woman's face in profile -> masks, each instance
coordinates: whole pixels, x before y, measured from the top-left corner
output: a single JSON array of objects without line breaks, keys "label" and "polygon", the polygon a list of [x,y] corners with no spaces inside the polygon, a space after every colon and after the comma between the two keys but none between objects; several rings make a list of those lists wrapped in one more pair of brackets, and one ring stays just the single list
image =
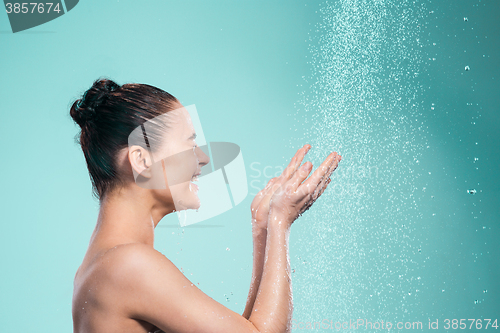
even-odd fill
[{"label": "woman's face in profile", "polygon": [[168,112],[168,118],[167,129],[164,134],[161,147],[158,152],[154,154],[162,159],[161,167],[169,189],[176,211],[188,209],[198,209],[201,204],[197,194],[198,190],[198,186],[192,182],[197,180],[194,178],[201,173],[201,167],[210,162],[209,158],[197,145],[195,140],[196,134],[188,111],[179,102],[179,108]]}]

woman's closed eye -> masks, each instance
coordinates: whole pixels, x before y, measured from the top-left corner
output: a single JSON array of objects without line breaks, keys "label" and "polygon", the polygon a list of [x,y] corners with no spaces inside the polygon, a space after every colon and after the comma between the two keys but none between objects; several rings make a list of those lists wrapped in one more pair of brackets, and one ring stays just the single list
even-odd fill
[{"label": "woman's closed eye", "polygon": [[195,140],[196,139],[196,135],[194,132],[189,139],[192,140],[193,144],[193,148],[199,147],[198,146]]}]

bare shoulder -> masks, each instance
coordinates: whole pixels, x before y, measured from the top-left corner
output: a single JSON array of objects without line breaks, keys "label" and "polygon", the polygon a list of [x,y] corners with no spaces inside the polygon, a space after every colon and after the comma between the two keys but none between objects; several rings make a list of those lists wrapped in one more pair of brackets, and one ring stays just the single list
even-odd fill
[{"label": "bare shoulder", "polygon": [[117,330],[134,332],[154,329],[153,325],[145,321],[135,320],[133,315],[138,307],[148,306],[139,302],[145,282],[143,276],[155,267],[162,266],[165,272],[164,277],[171,275],[171,271],[179,270],[161,253],[145,245],[132,243],[117,246],[97,254],[89,260],[87,264],[81,266],[75,278],[73,301],[73,313],[75,332],[99,330],[113,332]]},{"label": "bare shoulder", "polygon": [[153,248],[144,244],[136,243],[123,244],[110,249],[97,260],[96,264],[96,268],[103,271],[105,275],[116,283],[127,283],[129,279],[134,280],[152,269],[172,270],[175,273],[180,272],[172,262],[161,253]]},{"label": "bare shoulder", "polygon": [[178,280],[183,278],[187,280],[175,265],[166,257],[161,253],[153,248],[144,244],[136,243],[118,245],[110,249],[95,259],[87,279],[98,281],[101,286],[106,288],[105,292],[101,289],[101,294],[106,297],[115,300],[119,300],[121,306],[128,307],[129,312],[134,312],[133,307],[137,305],[137,297],[144,295],[148,288],[153,284],[164,282],[174,279]]}]

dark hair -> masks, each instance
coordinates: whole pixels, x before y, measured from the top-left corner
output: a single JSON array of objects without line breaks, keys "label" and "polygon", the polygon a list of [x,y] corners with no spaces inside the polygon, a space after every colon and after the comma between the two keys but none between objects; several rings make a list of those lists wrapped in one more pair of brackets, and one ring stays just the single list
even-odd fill
[{"label": "dark hair", "polygon": [[[117,169],[116,156],[118,151],[128,146],[128,138],[132,131],[147,121],[151,119],[174,109],[178,100],[170,94],[151,85],[130,83],[121,86],[109,79],[99,77],[83,95],[81,99],[76,100],[71,106],[70,114],[73,119],[82,129],[75,139],[80,144],[84,154],[92,183],[94,196],[102,200],[105,194],[123,181]],[[156,138],[148,137],[150,142]]]}]

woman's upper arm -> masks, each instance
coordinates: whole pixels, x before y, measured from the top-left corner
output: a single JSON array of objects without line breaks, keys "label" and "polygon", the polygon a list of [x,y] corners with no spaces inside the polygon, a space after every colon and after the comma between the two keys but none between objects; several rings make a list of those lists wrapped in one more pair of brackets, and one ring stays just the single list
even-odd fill
[{"label": "woman's upper arm", "polygon": [[166,332],[198,332],[231,333],[238,332],[259,333],[252,323],[240,315],[212,299],[193,284],[180,272],[174,264],[158,251],[144,245],[135,244],[131,246],[124,246],[117,254],[113,269],[114,281],[113,287],[120,295],[124,306],[130,318],[139,319],[149,322]]}]

